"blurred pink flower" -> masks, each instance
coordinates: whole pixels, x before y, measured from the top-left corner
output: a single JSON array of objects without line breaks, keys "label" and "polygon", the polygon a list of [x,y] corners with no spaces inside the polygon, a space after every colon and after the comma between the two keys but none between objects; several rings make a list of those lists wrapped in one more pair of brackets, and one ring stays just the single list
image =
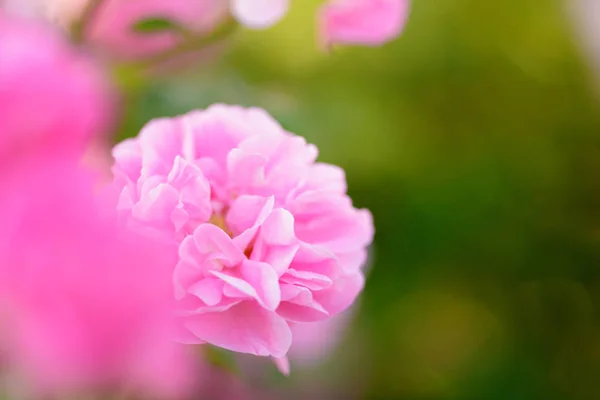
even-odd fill
[{"label": "blurred pink flower", "polygon": [[[84,34],[85,40],[101,51],[104,55],[121,60],[135,60],[164,52],[184,42],[188,38],[182,32],[170,29],[153,32],[140,32],[135,30],[135,23],[150,18],[159,18],[171,20],[196,37],[200,37],[213,31],[217,26],[225,21],[228,15],[228,8],[225,0],[103,0],[87,22]],[[86,8],[93,0],[41,0],[46,2],[45,14],[50,19],[68,28],[80,18]]]},{"label": "blurred pink flower", "polygon": [[40,0],[0,0],[0,9],[1,9],[12,14],[23,16],[23,17],[38,16],[43,14],[44,7],[44,3]]},{"label": "blurred pink flower", "polygon": [[294,364],[308,367],[320,363],[330,355],[343,337],[343,335],[353,316],[352,309],[345,310],[345,311],[329,319],[313,323],[297,323],[292,326],[292,330],[294,341],[290,349],[289,358]]},{"label": "blurred pink flower", "polygon": [[1,172],[3,190],[0,196],[0,301],[3,313],[3,343],[8,353],[8,359],[23,385],[19,388],[45,394],[88,393],[92,390],[123,390],[155,396],[179,396],[187,385],[188,371],[183,348],[172,340],[174,336],[172,288],[170,282],[172,263],[155,243],[117,225],[114,216],[114,205],[93,197],[94,177],[80,168],[77,160],[69,158],[60,160],[48,152],[46,158],[25,158],[10,165],[3,162]]},{"label": "blurred pink flower", "polygon": [[210,343],[230,350],[264,356],[284,357],[292,344],[290,323],[322,321],[346,309],[361,291],[364,281],[362,269],[373,234],[372,216],[368,211],[355,209],[347,195],[344,173],[339,167],[316,162],[317,149],[302,138],[287,132],[262,109],[215,105],[204,111],[197,111],[177,118],[152,121],[143,129],[138,138],[128,140],[115,147],[115,186],[121,192],[118,209],[131,227],[162,238],[178,248],[179,258],[174,275],[176,294],[188,333],[182,340],[192,343]]},{"label": "blurred pink flower", "polygon": [[[132,24],[137,20],[149,17],[167,17],[185,25],[191,31],[197,31],[201,33],[231,14],[242,24],[250,28],[260,29],[268,27],[279,21],[287,13],[289,6],[289,0],[103,0],[102,13],[97,24],[105,25],[112,21],[117,21],[119,27],[115,33],[129,33]],[[90,0],[25,0],[25,3],[32,4],[45,2],[50,16],[60,23],[70,23],[79,18],[85,6],[89,4]],[[104,28],[108,31],[108,25]],[[122,15],[118,15],[118,10]],[[40,8],[39,4],[36,8]]]},{"label": "blurred pink flower", "polygon": [[16,157],[23,152],[53,149],[81,150],[86,147],[92,137],[106,129],[110,110],[110,95],[103,76],[89,60],[80,55],[49,28],[32,22],[9,16],[0,12],[0,157]]},{"label": "blurred pink flower", "polygon": [[319,20],[321,40],[328,46],[334,44],[347,44],[377,46],[393,39],[401,33],[407,18],[409,9],[409,0],[331,0],[320,9]]},{"label": "blurred pink flower", "polygon": [[278,22],[282,19],[289,9],[289,0],[231,0],[231,11],[234,17],[242,24],[250,28],[259,29],[267,28]]},{"label": "blurred pink flower", "polygon": [[97,174],[98,182],[98,187],[101,189],[112,181],[112,175],[111,168],[114,161],[111,155],[111,144],[107,143],[109,141],[101,139],[103,140],[94,140],[87,148],[82,156],[81,162],[82,166]]},{"label": "blurred pink flower", "polygon": [[[232,15],[241,23],[252,28],[265,28],[273,24],[283,17],[288,7],[288,0],[104,0],[92,17],[86,30],[85,38],[90,43],[101,50],[104,54],[121,60],[134,60],[165,52],[189,39],[182,32],[171,30],[156,32],[136,32],[134,27],[137,22],[149,18],[160,18],[172,20],[196,37],[201,37],[209,34]],[[92,0],[47,0],[45,11],[49,18],[67,27],[81,17],[84,9]],[[191,52],[195,59],[207,53],[202,52]],[[29,0],[30,4],[43,0]]]},{"label": "blurred pink flower", "polygon": [[135,32],[134,27],[136,22],[147,18],[157,17],[170,19],[182,26],[195,36],[200,36],[208,34],[227,18],[227,9],[222,0],[106,0],[91,23],[88,39],[107,53],[114,55],[122,59],[134,59],[166,51],[184,41],[186,37],[179,32],[169,31],[147,33]]}]

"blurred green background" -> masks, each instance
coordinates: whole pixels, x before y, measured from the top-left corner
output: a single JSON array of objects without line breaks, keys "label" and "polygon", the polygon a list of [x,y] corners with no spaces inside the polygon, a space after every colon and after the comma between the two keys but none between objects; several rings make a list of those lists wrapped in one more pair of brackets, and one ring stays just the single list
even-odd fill
[{"label": "blurred green background", "polygon": [[[288,130],[304,136],[320,148],[320,160],[345,167],[354,204],[372,210],[377,230],[369,278],[358,313],[342,343],[316,371],[294,369],[290,380],[269,377],[268,384],[297,398],[438,399],[600,399],[600,107],[566,14],[565,3],[553,0],[415,0],[403,37],[381,48],[340,48],[327,55],[316,48],[313,18],[318,0],[297,0],[283,23],[265,32],[240,31],[222,56],[190,73],[160,79],[130,95],[122,136],[133,136],[149,118],[182,113],[220,101],[267,108]],[[323,387],[323,394],[308,396],[310,385]]]}]

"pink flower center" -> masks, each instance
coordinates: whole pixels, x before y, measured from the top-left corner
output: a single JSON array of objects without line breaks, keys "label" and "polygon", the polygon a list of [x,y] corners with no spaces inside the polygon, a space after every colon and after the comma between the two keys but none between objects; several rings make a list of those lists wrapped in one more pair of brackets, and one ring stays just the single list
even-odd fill
[{"label": "pink flower center", "polygon": [[[218,227],[231,237],[233,238],[234,235],[227,225],[226,222],[226,210],[222,213],[214,213],[211,217],[208,222]],[[254,243],[254,239],[248,245],[244,251],[245,256],[249,259],[253,251]]]},{"label": "pink flower center", "polygon": [[218,213],[214,213],[208,222],[220,228],[231,237],[233,237],[233,235],[229,228],[227,227],[226,220],[226,216],[222,214]]}]

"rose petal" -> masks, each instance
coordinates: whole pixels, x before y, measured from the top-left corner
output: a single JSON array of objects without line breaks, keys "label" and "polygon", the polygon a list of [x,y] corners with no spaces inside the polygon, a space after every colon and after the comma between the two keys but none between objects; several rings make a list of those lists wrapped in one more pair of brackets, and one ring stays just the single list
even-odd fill
[{"label": "rose petal", "polygon": [[225,311],[201,314],[189,317],[185,323],[186,327],[198,338],[209,343],[229,350],[263,356],[283,357],[289,349],[292,339],[291,331],[286,321],[275,313],[264,309],[257,304],[249,301],[245,301]]}]

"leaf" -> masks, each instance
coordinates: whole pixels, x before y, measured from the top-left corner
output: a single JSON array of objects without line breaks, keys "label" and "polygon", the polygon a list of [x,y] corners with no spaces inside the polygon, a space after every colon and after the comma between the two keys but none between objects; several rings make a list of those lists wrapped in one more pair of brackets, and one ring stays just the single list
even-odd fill
[{"label": "leaf", "polygon": [[171,20],[161,17],[150,17],[137,21],[133,26],[133,30],[139,33],[156,33],[168,31],[174,31],[181,32],[182,28],[178,24]]}]

